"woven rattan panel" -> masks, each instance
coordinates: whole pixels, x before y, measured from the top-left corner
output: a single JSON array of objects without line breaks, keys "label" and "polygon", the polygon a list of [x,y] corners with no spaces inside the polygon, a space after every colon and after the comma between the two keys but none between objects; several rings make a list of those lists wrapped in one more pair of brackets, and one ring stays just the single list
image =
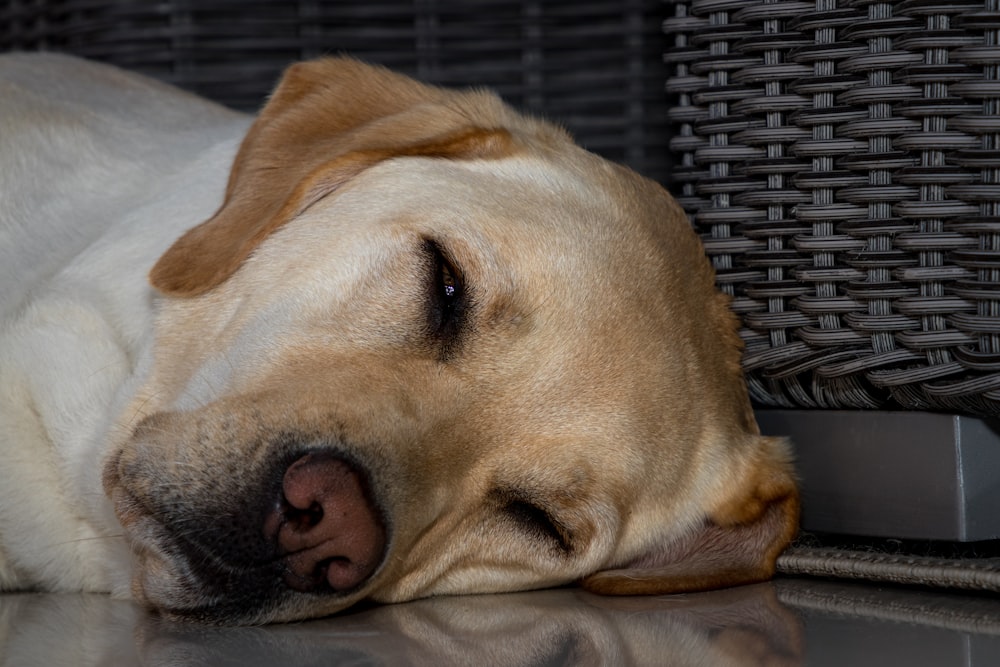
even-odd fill
[{"label": "woven rattan panel", "polygon": [[731,294],[744,325],[745,363],[754,399],[762,405],[861,408],[897,407],[950,410],[1000,416],[1000,8],[998,0],[826,0],[804,1],[674,0],[665,28],[674,45],[667,52],[675,153],[677,192],[704,237],[722,288]]},{"label": "woven rattan panel", "polygon": [[344,51],[442,85],[487,85],[521,108],[561,122],[588,148],[663,181],[667,176],[669,159],[662,51],[668,42],[660,27],[666,11],[660,0],[609,0],[574,2],[535,0],[353,0],[157,0],[0,0],[0,50],[44,48],[69,52],[139,70],[240,109],[256,109],[289,61]]}]

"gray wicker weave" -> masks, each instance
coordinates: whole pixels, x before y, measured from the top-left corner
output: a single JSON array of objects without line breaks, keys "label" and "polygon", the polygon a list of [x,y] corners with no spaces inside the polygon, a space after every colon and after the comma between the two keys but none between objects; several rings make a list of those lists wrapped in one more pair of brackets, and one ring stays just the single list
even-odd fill
[{"label": "gray wicker weave", "polygon": [[426,81],[451,86],[490,86],[518,107],[563,122],[586,147],[662,181],[669,175],[668,128],[663,83],[667,71],[661,59],[667,40],[660,27],[666,10],[659,0],[516,0],[87,0],[0,0],[0,50],[55,50],[69,52],[143,72],[243,110],[257,109],[285,66],[295,60],[345,52],[414,75]]},{"label": "gray wicker weave", "polygon": [[861,408],[906,407],[1000,416],[1000,3],[996,0],[833,0],[764,2],[749,0],[669,0],[675,14],[664,25],[675,46],[665,54],[670,68],[671,118],[679,127],[671,146],[679,158],[674,174],[679,196],[703,235],[723,289],[732,294],[747,346],[745,364],[755,401],[764,405]]}]

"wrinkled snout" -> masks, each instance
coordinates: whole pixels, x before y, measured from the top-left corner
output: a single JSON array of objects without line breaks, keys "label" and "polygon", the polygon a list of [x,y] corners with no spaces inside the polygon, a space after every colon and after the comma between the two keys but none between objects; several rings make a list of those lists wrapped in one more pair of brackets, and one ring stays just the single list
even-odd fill
[{"label": "wrinkled snout", "polygon": [[381,560],[386,542],[385,529],[364,487],[363,478],[348,463],[331,455],[310,453],[293,462],[284,473],[275,506],[264,518],[264,537],[275,545],[284,567],[284,582],[293,589],[302,592],[347,591],[358,586],[372,574]]}]

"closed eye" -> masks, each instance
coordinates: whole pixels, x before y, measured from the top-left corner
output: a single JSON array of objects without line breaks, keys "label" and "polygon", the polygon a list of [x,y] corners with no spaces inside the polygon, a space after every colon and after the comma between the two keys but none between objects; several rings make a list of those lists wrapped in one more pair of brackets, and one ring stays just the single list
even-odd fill
[{"label": "closed eye", "polygon": [[463,328],[467,305],[467,296],[462,273],[437,241],[425,238],[424,251],[429,260],[430,271],[428,285],[428,328],[431,335],[440,346],[443,357],[451,356],[458,342]]},{"label": "closed eye", "polygon": [[560,553],[567,555],[573,551],[573,544],[571,536],[566,527],[540,506],[530,501],[520,498],[512,498],[505,501],[501,507],[504,515],[516,525],[518,529],[533,537],[547,542],[557,547]]}]

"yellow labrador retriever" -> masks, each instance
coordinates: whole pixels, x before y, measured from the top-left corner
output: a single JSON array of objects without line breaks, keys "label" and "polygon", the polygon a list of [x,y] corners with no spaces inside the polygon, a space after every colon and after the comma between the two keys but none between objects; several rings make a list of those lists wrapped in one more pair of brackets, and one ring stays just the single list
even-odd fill
[{"label": "yellow labrador retriever", "polygon": [[515,113],[489,92],[450,92],[344,58],[293,65],[255,120],[135,75],[59,55],[8,55],[0,64],[0,590],[112,591],[173,617],[228,623],[286,621],[330,614],[362,600],[395,602],[433,595],[531,589],[575,582],[602,594],[688,592],[764,580],[797,527],[798,500],[785,442],[759,436],[740,374],[740,344],[726,299],[713,288],[713,273],[681,209],[659,185],[584,151],[553,125]]}]

